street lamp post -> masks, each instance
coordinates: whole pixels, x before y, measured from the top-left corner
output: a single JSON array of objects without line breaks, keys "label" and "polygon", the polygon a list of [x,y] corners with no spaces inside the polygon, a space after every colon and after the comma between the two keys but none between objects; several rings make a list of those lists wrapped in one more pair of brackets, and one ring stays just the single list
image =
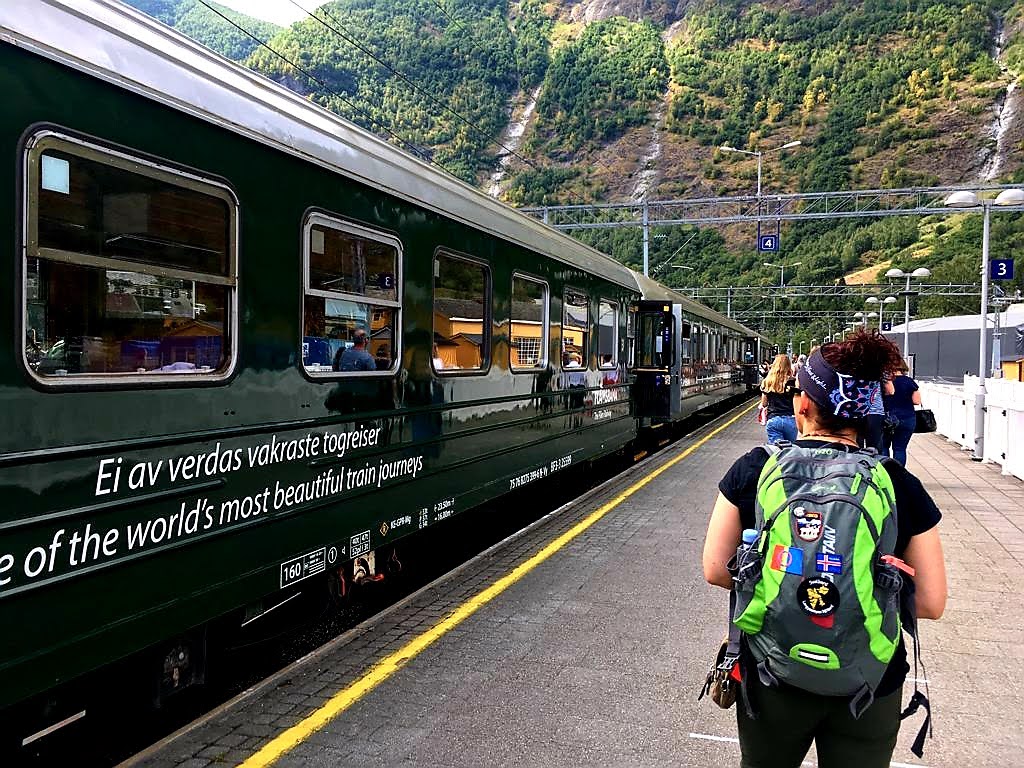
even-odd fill
[{"label": "street lamp post", "polygon": [[986,394],[985,381],[986,377],[987,317],[988,312],[989,270],[990,212],[992,205],[1003,207],[1018,207],[1024,204],[1024,190],[1017,188],[1003,189],[993,201],[980,199],[975,193],[968,191],[955,191],[945,199],[944,203],[947,207],[966,209],[975,209],[980,205],[983,213],[983,226],[981,282],[979,365],[978,369],[979,383],[975,398],[975,434],[973,459],[979,461],[984,459],[984,414]]},{"label": "street lamp post", "polygon": [[858,324],[865,328],[867,327],[867,317],[866,313],[858,311],[854,313],[854,317]]},{"label": "street lamp post", "polygon": [[767,267],[780,269],[780,282],[779,287],[784,288],[785,284],[784,273],[786,266],[795,267],[800,265],[803,263],[799,261],[788,265],[763,262],[763,265]]},{"label": "street lamp post", "polygon": [[916,269],[909,273],[897,268],[894,268],[887,271],[885,276],[889,278],[906,278],[906,284],[905,290],[901,292],[905,299],[904,343],[902,352],[905,359],[909,362],[909,324],[910,320],[909,305],[909,300],[912,295],[916,295],[916,292],[912,292],[910,288],[910,282],[911,278],[923,279],[931,276],[931,271],[926,268],[922,267]]},{"label": "street lamp post", "polygon": [[1024,205],[1024,190],[1015,188],[1002,190],[995,199],[990,201],[981,199],[974,193],[969,191],[960,191],[950,194],[944,202],[946,206],[956,208],[976,208],[981,205],[983,216],[981,281],[979,376],[983,388],[988,364],[986,351],[987,343],[987,321],[989,298],[989,252],[990,230],[990,212],[993,205],[1001,207],[1015,207]]},{"label": "street lamp post", "polygon": [[887,296],[883,298],[874,296],[866,298],[866,303],[873,305],[878,304],[878,327],[880,332],[883,332],[884,318],[884,306],[887,304],[891,304],[896,303],[897,299],[893,296]]},{"label": "street lamp post", "polygon": [[764,154],[783,150],[801,145],[801,140],[795,140],[786,143],[780,146],[764,150],[746,150],[737,148],[727,145],[723,145],[718,148],[722,151],[749,155],[755,157],[757,162],[757,180],[756,195],[759,202],[762,194],[762,158]]}]

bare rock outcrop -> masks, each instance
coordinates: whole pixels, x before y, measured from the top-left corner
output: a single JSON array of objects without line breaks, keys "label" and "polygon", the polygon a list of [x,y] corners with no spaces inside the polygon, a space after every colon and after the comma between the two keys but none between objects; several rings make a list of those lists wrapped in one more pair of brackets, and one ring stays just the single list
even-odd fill
[{"label": "bare rock outcrop", "polygon": [[619,16],[625,17],[633,21],[648,20],[659,25],[668,25],[682,18],[688,8],[694,4],[693,0],[580,0],[579,2],[565,3],[568,12],[564,14],[570,21],[577,23],[589,23]]}]

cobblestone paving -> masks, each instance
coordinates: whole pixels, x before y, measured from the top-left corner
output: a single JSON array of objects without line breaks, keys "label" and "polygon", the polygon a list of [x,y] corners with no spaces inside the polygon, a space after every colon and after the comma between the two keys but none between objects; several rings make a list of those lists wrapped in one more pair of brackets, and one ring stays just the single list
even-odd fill
[{"label": "cobblestone paving", "polygon": [[[628,499],[567,546],[408,663],[400,671],[285,756],[278,766],[576,766],[721,766],[738,764],[734,715],[694,698],[727,622],[725,593],[703,583],[699,556],[717,482],[733,459],[764,439],[750,413]],[[920,762],[908,750],[920,717],[906,726],[893,761],[931,766],[1024,766],[1024,730],[1019,723],[1024,649],[1021,645],[1024,484],[977,463],[934,435],[911,442],[911,465],[944,510],[943,530],[952,591],[946,617],[923,628],[925,658],[931,676],[935,734]],[[280,731],[296,723],[380,659],[432,625],[605,502],[707,433],[705,429],[482,559],[348,635],[305,662],[282,673],[243,700],[135,762],[153,768],[236,765]]]}]

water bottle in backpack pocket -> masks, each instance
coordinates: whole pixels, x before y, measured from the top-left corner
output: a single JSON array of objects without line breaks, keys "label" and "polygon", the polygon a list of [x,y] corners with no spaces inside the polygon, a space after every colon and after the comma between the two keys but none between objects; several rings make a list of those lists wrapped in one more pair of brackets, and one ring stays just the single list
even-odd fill
[{"label": "water bottle in backpack pocket", "polygon": [[762,564],[757,545],[759,533],[756,529],[745,529],[742,533],[742,540],[735,555],[728,565],[728,569],[733,578],[734,591],[739,595],[752,595],[756,585],[761,579]]}]

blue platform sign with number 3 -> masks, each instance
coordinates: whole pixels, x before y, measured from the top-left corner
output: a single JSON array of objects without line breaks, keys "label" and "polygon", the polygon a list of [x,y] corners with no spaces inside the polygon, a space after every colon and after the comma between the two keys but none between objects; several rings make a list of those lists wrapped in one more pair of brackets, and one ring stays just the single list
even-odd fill
[{"label": "blue platform sign with number 3", "polygon": [[1012,280],[1014,276],[1014,263],[1013,259],[997,259],[990,262],[990,279],[995,280]]}]

